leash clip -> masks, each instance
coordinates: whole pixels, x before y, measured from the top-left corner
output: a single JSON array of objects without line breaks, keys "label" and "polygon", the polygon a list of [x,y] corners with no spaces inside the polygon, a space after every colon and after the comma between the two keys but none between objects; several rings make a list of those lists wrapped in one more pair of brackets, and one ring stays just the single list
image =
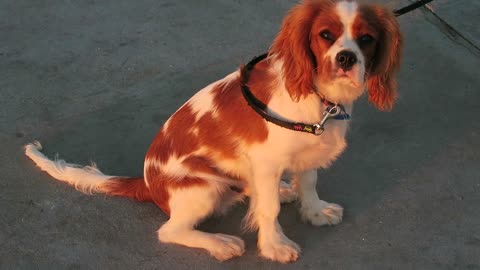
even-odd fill
[{"label": "leash clip", "polygon": [[325,130],[324,126],[328,119],[333,118],[340,114],[341,112],[342,111],[340,106],[336,105],[331,105],[327,107],[323,114],[324,116],[321,121],[320,123],[316,124],[313,125],[314,129],[314,134],[318,136],[319,135],[323,134],[324,130]]},{"label": "leash clip", "polygon": [[319,124],[322,128],[323,127],[328,119],[333,118],[340,114],[342,110],[340,106],[336,105],[332,105],[327,107],[323,114],[324,116],[322,120]]},{"label": "leash clip", "polygon": [[321,135],[322,133],[323,135],[324,129],[323,125],[319,124],[315,124],[313,125],[314,129],[314,133],[313,134],[317,136]]}]

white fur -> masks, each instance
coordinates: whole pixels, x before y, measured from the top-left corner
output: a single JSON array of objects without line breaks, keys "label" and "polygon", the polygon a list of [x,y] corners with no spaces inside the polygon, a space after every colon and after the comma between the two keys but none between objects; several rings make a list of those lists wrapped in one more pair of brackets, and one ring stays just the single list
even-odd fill
[{"label": "white fur", "polygon": [[358,5],[356,2],[350,1],[342,1],[337,4],[336,9],[337,13],[339,16],[341,21],[344,26],[345,34],[346,36],[351,38],[352,36],[351,26],[353,23],[356,16]]},{"label": "white fur", "polygon": [[237,237],[223,234],[204,233],[194,228],[200,220],[213,213],[218,206],[221,190],[209,186],[207,187],[193,187],[174,191],[169,201],[169,206],[171,210],[171,215],[169,220],[159,229],[158,234],[159,240],[166,243],[174,243],[190,247],[206,249],[213,256],[219,260],[223,261],[243,254],[245,250],[244,241]]},{"label": "white fur", "polygon": [[196,119],[200,118],[207,112],[212,112],[214,117],[216,116],[215,111],[212,109],[214,108],[213,104],[213,100],[214,96],[212,92],[215,86],[221,83],[225,83],[226,85],[235,80],[239,75],[239,71],[234,71],[236,72],[231,73],[222,79],[215,82],[209,85],[198,92],[186,103],[192,106],[193,111],[196,112]]},{"label": "white fur", "polygon": [[168,175],[173,177],[175,179],[181,180],[186,176],[189,174],[189,169],[185,167],[182,163],[184,161],[185,157],[186,156],[178,157],[175,155],[171,155],[165,164],[159,164],[158,163],[157,168],[161,168],[162,171]]},{"label": "white fur", "polygon": [[55,161],[51,160],[41,153],[42,146],[38,141],[25,146],[25,154],[36,163],[38,167],[53,177],[59,180],[67,183],[73,186],[80,191],[89,194],[95,192],[101,192],[101,184],[113,176],[104,175],[95,165],[82,167],[80,165],[67,163],[63,160],[56,159]]},{"label": "white fur", "polygon": [[294,190],[299,194],[301,207],[300,211],[303,219],[310,222],[314,225],[318,226],[325,225],[334,225],[341,222],[343,215],[343,208],[336,204],[331,204],[324,201],[320,200],[316,191],[317,175],[317,170],[310,170],[297,174],[293,178],[294,185]]},{"label": "white fur", "polygon": [[[212,89],[214,89],[214,86],[218,84],[218,82],[213,84],[212,84],[203,89],[193,96],[187,103],[187,104],[191,105],[194,112],[196,112],[196,119],[198,119],[202,117],[205,113],[211,111],[213,107],[213,97]],[[192,118],[192,122],[194,121]]]},{"label": "white fur", "polygon": [[[211,91],[215,88],[214,87],[221,83],[227,84],[232,81],[239,76],[239,72],[236,71],[229,74],[223,78],[208,85],[200,90],[194,95],[175,112],[172,116],[182,108],[186,105],[192,106],[193,111],[197,113],[196,115],[196,119],[200,118],[203,114],[207,112],[212,110],[213,106],[213,96]],[[170,124],[171,117],[164,123],[163,128],[165,130],[167,130]],[[192,123],[196,120],[192,119]],[[215,111],[211,111],[214,113],[215,117]]]}]

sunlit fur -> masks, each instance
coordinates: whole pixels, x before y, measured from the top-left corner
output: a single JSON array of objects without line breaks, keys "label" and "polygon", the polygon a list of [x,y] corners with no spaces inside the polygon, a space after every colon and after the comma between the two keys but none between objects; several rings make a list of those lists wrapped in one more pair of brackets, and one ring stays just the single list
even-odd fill
[{"label": "sunlit fur", "polygon": [[[226,77],[202,89],[174,113],[160,130],[150,146],[145,158],[143,177],[127,178],[104,175],[95,167],[82,167],[59,160],[53,161],[42,155],[39,142],[25,146],[25,153],[44,171],[86,193],[97,192],[155,202],[170,218],[158,231],[159,241],[204,249],[220,261],[243,255],[245,249],[243,240],[235,236],[202,232],[196,229],[196,225],[214,213],[224,214],[232,204],[250,196],[250,205],[244,224],[246,228],[258,230],[258,246],[260,255],[268,259],[284,263],[295,261],[299,257],[300,247],[285,235],[277,219],[281,202],[299,201],[301,218],[315,225],[333,225],[342,221],[343,207],[320,200],[316,191],[317,168],[327,168],[343,152],[347,144],[345,138],[349,121],[330,120],[326,124],[324,133],[320,136],[288,130],[266,121],[248,106],[240,90],[240,77],[243,71],[236,71]],[[391,110],[396,96],[394,75],[399,67],[401,41],[398,26],[392,13],[378,6],[361,5],[348,1],[308,0],[292,9],[287,15],[266,59],[257,64],[251,73],[248,84],[253,94],[266,105],[269,113],[281,119],[312,124],[319,123],[326,108],[321,98],[343,104],[347,112],[351,115],[354,101],[368,88],[369,100],[380,110]],[[349,70],[340,67],[336,60],[336,55],[345,49],[355,54],[357,61]],[[281,176],[287,172],[292,176],[291,185],[280,181]],[[366,35],[369,42],[363,43],[358,40]],[[328,30],[327,38],[320,34]]]}]

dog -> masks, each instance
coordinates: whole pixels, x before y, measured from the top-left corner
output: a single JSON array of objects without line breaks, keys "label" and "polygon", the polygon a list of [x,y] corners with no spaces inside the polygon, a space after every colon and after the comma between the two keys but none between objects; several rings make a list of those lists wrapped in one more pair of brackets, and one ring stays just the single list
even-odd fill
[{"label": "dog", "polygon": [[[169,220],[158,229],[158,238],[162,242],[204,249],[217,259],[223,261],[244,254],[245,248],[243,240],[236,236],[203,232],[196,229],[197,224],[214,213],[225,213],[230,206],[249,196],[249,209],[245,219],[246,228],[258,230],[258,248],[261,256],[270,260],[285,263],[297,261],[301,248],[285,235],[277,219],[281,202],[298,200],[301,217],[316,226],[337,224],[342,221],[343,210],[341,206],[320,200],[316,191],[317,169],[328,167],[345,149],[349,117],[338,119],[333,114],[351,115],[354,101],[367,91],[369,100],[378,110],[391,110],[397,96],[395,75],[399,71],[402,43],[402,37],[394,14],[383,7],[344,0],[304,0],[289,11],[266,56],[249,67],[242,67],[224,78],[209,85],[198,92],[174,113],[163,125],[146,153],[143,176],[134,178],[105,175],[94,166],[83,167],[60,160],[52,161],[41,153],[41,145],[37,142],[26,145],[25,152],[40,168],[58,180],[63,181],[86,193],[102,193],[153,202],[169,216]],[[292,175],[291,185],[281,181],[281,175],[286,172]],[[277,123],[307,123],[291,129]]]}]

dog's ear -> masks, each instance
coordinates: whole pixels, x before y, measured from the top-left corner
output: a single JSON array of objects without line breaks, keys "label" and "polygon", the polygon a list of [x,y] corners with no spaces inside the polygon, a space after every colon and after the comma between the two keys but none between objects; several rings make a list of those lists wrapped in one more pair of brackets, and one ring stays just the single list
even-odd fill
[{"label": "dog's ear", "polygon": [[370,67],[367,85],[369,100],[372,103],[380,110],[385,111],[391,110],[397,97],[397,85],[395,76],[398,70],[400,65],[402,45],[403,43],[398,23],[393,13],[386,9],[376,6],[370,6],[371,9],[377,18],[379,23],[380,33],[377,47],[373,61],[372,66]]},{"label": "dog's ear", "polygon": [[310,47],[310,35],[313,21],[317,14],[319,7],[311,1],[305,1],[292,9],[285,18],[279,33],[274,41],[269,53],[275,56],[283,61],[283,74],[287,90],[292,100],[297,101],[301,98],[311,93],[313,88],[313,74],[316,66],[315,57]]}]

